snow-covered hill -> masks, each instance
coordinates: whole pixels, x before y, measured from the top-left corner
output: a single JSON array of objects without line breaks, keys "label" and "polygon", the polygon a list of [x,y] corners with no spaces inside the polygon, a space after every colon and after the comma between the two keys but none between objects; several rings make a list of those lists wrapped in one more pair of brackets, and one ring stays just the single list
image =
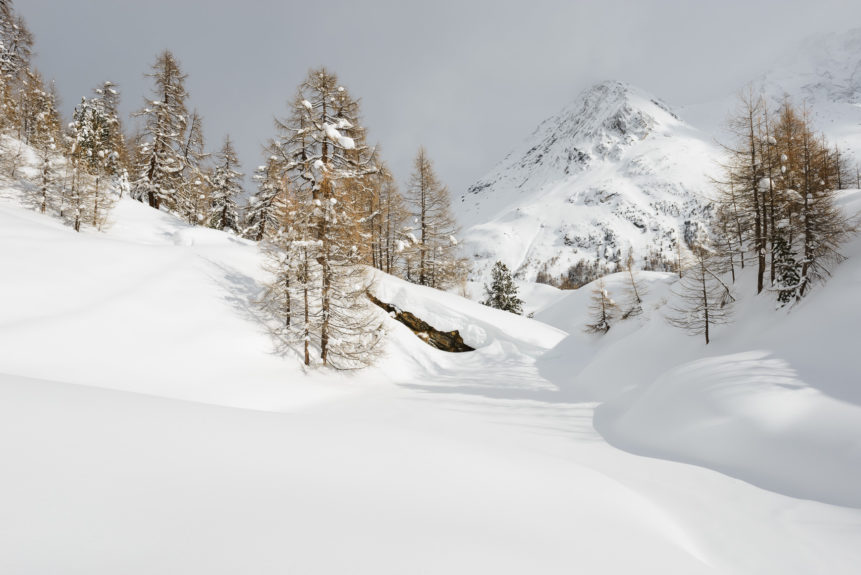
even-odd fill
[{"label": "snow-covered hill", "polygon": [[[645,277],[651,286],[644,316],[615,325],[605,337],[582,334],[588,289],[544,295],[537,321],[494,310],[456,296],[379,275],[376,294],[444,329],[458,329],[477,351],[455,355],[432,349],[399,323],[389,321],[388,353],[378,367],[351,375],[303,370],[298,357],[276,354],[252,302],[264,276],[255,245],[227,234],[192,227],[134,201],[119,201],[109,231],[76,233],[53,219],[16,206],[15,187],[0,191],[0,530],[0,572],[7,573],[344,573],[629,573],[633,572],[757,574],[763,572],[853,574],[860,560],[858,414],[861,399],[852,384],[857,367],[853,346],[861,244],[854,242],[832,282],[791,315],[772,313],[770,298],[742,297],[738,324],[717,330],[711,347],[672,329],[662,320],[673,276],[653,273]],[[615,293],[622,279],[618,274],[607,281]]]},{"label": "snow-covered hill", "polygon": [[613,262],[623,261],[632,247],[639,265],[650,250],[670,258],[675,240],[688,223],[701,218],[709,190],[708,172],[713,171],[714,150],[708,136],[691,127],[657,99],[639,89],[617,82],[605,82],[592,87],[558,114],[542,123],[535,132],[503,161],[462,196],[458,214],[465,228],[464,241],[468,256],[474,259],[476,276],[481,278],[498,258],[530,282],[541,269],[557,277],[579,260]]}]

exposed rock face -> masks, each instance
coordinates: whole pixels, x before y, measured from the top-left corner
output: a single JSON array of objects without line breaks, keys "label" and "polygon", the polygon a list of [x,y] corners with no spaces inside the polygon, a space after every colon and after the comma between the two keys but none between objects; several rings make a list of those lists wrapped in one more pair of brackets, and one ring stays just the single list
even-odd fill
[{"label": "exposed rock face", "polygon": [[440,331],[435,328],[408,311],[404,311],[391,304],[383,302],[368,292],[368,298],[375,304],[386,311],[395,319],[409,328],[421,339],[433,347],[448,352],[463,352],[474,351],[474,349],[465,343],[457,330],[446,332]]}]

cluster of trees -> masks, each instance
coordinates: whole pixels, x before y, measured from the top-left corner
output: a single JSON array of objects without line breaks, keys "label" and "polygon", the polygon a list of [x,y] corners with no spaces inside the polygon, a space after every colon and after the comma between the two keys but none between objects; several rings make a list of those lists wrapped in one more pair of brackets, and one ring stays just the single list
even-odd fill
[{"label": "cluster of trees", "polygon": [[188,112],[188,94],[184,86],[186,76],[175,57],[168,50],[158,55],[150,73],[154,83],[153,94],[136,116],[143,118],[142,130],[126,139],[119,111],[120,96],[119,87],[109,81],[100,85],[75,108],[70,122],[64,124],[58,111],[58,99],[53,84],[48,85],[32,64],[33,38],[22,18],[15,13],[11,0],[0,0],[0,133],[5,136],[0,142],[0,162],[10,178],[25,177],[30,180],[27,200],[41,212],[57,215],[79,232],[85,225],[101,229],[115,200],[127,193],[155,208],[168,210],[192,224],[244,233],[237,203],[243,194],[238,162],[229,135],[219,153],[211,154],[205,151],[202,120],[197,111]]},{"label": "cluster of trees", "polygon": [[787,100],[773,113],[769,112],[765,99],[748,96],[743,99],[741,110],[730,123],[736,134],[736,143],[726,148],[729,158],[724,167],[715,221],[716,237],[711,248],[721,253],[734,279],[736,266],[754,265],[757,273],[756,292],[767,290],[775,293],[781,305],[800,300],[815,283],[825,279],[831,266],[841,260],[839,247],[850,231],[850,225],[835,204],[835,191],[857,183],[847,177],[850,171],[845,157],[811,128],[808,109],[797,109]]},{"label": "cluster of trees", "polygon": [[722,178],[716,182],[719,192],[712,221],[701,227],[688,243],[689,250],[680,269],[681,280],[677,285],[677,305],[668,319],[671,324],[704,337],[707,344],[710,340],[710,327],[730,321],[737,270],[752,265],[756,271],[755,292],[773,294],[778,308],[798,301],[809,293],[812,286],[828,277],[831,268],[842,260],[839,247],[853,231],[853,225],[842,213],[835,201],[836,191],[859,183],[847,177],[851,171],[844,156],[812,129],[807,108],[798,109],[787,99],[773,112],[769,111],[765,98],[748,95],[742,98],[740,108],[729,124],[735,134],[735,143],[726,147],[727,155]]},{"label": "cluster of trees", "polygon": [[117,190],[127,189],[127,179],[125,142],[118,112],[119,91],[108,81],[95,89],[92,96],[83,98],[75,110],[71,123],[63,126],[58,109],[58,99],[53,85],[48,85],[32,64],[33,38],[23,19],[15,14],[11,1],[0,1],[0,129],[2,133],[2,161],[10,178],[22,176],[30,180],[26,199],[42,213],[53,213],[66,221],[78,232],[85,224],[99,229],[103,226]]},{"label": "cluster of trees", "polygon": [[[731,320],[734,287],[738,270],[752,266],[756,269],[756,293],[772,293],[778,308],[798,301],[810,292],[811,286],[826,279],[831,268],[842,260],[839,247],[855,229],[835,203],[836,190],[858,185],[858,174],[848,165],[847,158],[812,129],[807,108],[798,109],[787,99],[775,111],[769,111],[765,98],[748,95],[741,99],[740,108],[730,122],[736,141],[725,148],[727,155],[722,177],[715,182],[719,192],[710,220],[691,225],[678,245],[675,268],[680,277],[674,289],[675,302],[667,319],[670,324],[697,335],[702,335],[708,345],[712,327]],[[588,331],[605,333],[615,320],[639,313],[642,293],[631,270],[631,258],[629,254],[628,269],[630,281],[628,304],[621,315],[601,280],[594,289]]]},{"label": "cluster of trees", "polygon": [[29,177],[28,199],[39,211],[57,214],[79,232],[85,225],[101,229],[114,202],[124,194],[193,224],[228,231],[260,243],[273,277],[262,303],[280,326],[275,330],[286,344],[301,343],[305,364],[316,362],[344,369],[360,367],[372,361],[381,332],[377,314],[370,312],[367,296],[372,267],[423,285],[445,290],[466,278],[467,266],[458,249],[448,190],[440,181],[424,148],[419,150],[405,194],[401,193],[378,148],[368,145],[357,99],[326,69],[311,70],[290,103],[288,116],[276,121],[277,134],[266,148],[267,160],[252,176],[258,190],[241,207],[243,173],[229,135],[217,153],[206,151],[202,118],[196,110],[190,110],[185,73],[171,51],[160,52],[151,68],[152,92],[135,116],[141,119],[139,132],[126,138],[118,111],[120,94],[117,85],[106,81],[76,107],[70,124],[62,124],[55,92],[31,65],[33,39],[23,20],[15,14],[10,0],[0,0],[0,132],[0,160],[11,177]]},{"label": "cluster of trees", "polygon": [[[567,269],[564,274],[554,275],[549,272],[550,266],[556,259],[545,263],[537,273],[535,282],[554,286],[563,290],[574,290],[612,273],[625,269],[621,259],[621,252],[619,248],[608,253],[609,258],[605,257],[604,250],[598,247],[595,259],[581,259]],[[653,247],[642,257],[639,268],[645,271],[678,271],[678,255],[674,249],[665,251],[659,247]],[[673,245],[679,243],[674,240]]]},{"label": "cluster of trees", "polygon": [[154,84],[152,93],[136,116],[143,119],[144,126],[141,132],[135,135],[131,162],[135,176],[131,190],[132,196],[156,209],[168,210],[192,225],[200,225],[239,234],[244,231],[240,223],[238,203],[243,194],[240,166],[230,136],[226,136],[220,149],[215,155],[206,151],[202,118],[197,110],[188,111],[188,93],[185,87],[186,76],[177,59],[169,50],[158,55],[149,74]]},{"label": "cluster of trees", "polygon": [[305,365],[318,362],[340,369],[360,368],[372,362],[383,331],[367,295],[372,279],[370,266],[423,285],[444,289],[454,284],[467,270],[457,254],[454,225],[447,189],[440,183],[424,150],[420,148],[407,194],[403,197],[377,149],[369,145],[362,125],[358,100],[325,68],[310,71],[290,103],[288,116],[276,120],[277,135],[267,147],[268,161],[255,172],[259,192],[250,198],[244,221],[245,236],[260,242],[272,277],[261,303],[274,320],[276,335],[288,345],[299,344]]}]

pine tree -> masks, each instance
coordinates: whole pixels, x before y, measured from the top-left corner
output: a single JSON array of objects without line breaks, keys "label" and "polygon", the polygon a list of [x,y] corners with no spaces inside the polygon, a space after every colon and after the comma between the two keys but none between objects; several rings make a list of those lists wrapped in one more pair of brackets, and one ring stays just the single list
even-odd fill
[{"label": "pine tree", "polygon": [[522,306],[524,302],[518,297],[518,289],[507,266],[502,261],[497,261],[491,271],[491,284],[484,286],[486,298],[483,304],[493,308],[507,311],[519,315],[523,313]]},{"label": "pine tree", "polygon": [[406,197],[413,216],[412,236],[414,240],[414,269],[410,269],[408,279],[422,285],[445,289],[454,284],[462,273],[462,263],[457,256],[457,243],[455,236],[458,230],[452,214],[448,189],[439,181],[424,148],[420,148],[417,154]]},{"label": "pine tree", "polygon": [[590,313],[590,322],[584,327],[588,333],[605,333],[610,329],[612,321],[616,318],[617,306],[608,293],[603,277],[596,282],[591,294]]},{"label": "pine tree", "polygon": [[139,156],[141,163],[137,166],[138,176],[134,184],[133,193],[137,199],[148,202],[150,206],[158,209],[163,205],[169,209],[175,208],[177,201],[177,191],[182,188],[185,165],[182,151],[188,116],[186,106],[187,93],[183,85],[188,75],[182,73],[178,62],[171,52],[165,51],[157,57],[148,76],[153,78],[155,83],[153,97],[137,115],[145,119],[145,136]]},{"label": "pine tree", "polygon": [[220,230],[232,230],[237,233],[240,229],[236,200],[242,193],[241,180],[242,174],[236,170],[240,165],[229,136],[226,136],[222,149],[216,155],[216,165],[213,173],[210,200],[210,212],[209,223],[210,227]]}]

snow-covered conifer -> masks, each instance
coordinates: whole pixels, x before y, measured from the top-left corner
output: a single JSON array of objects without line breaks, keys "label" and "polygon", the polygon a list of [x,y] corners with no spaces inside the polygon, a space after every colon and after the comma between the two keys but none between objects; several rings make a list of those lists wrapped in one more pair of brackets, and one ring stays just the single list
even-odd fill
[{"label": "snow-covered conifer", "polygon": [[240,231],[236,200],[242,193],[241,181],[242,173],[238,172],[239,162],[229,136],[227,136],[221,149],[215,156],[216,165],[212,177],[210,196],[210,209],[209,224],[213,229]]},{"label": "snow-covered conifer", "polygon": [[148,76],[154,79],[155,85],[152,98],[147,100],[143,109],[136,114],[145,119],[144,136],[139,153],[139,163],[136,167],[137,177],[133,184],[133,194],[138,199],[157,209],[163,205],[169,209],[175,209],[178,191],[182,186],[185,166],[183,152],[184,135],[188,122],[186,103],[187,93],[183,84],[187,75],[182,73],[178,61],[170,51],[163,51],[157,58]]},{"label": "snow-covered conifer", "polygon": [[484,286],[486,298],[482,303],[488,306],[520,315],[523,313],[522,307],[523,302],[518,296],[518,289],[507,266],[502,261],[497,261],[493,267],[491,273],[491,284]]},{"label": "snow-covered conifer", "polygon": [[256,241],[262,241],[266,235],[278,232],[280,223],[279,218],[279,198],[283,200],[284,192],[281,179],[281,167],[276,156],[270,156],[266,164],[258,167],[253,178],[258,186],[258,193],[250,197],[245,212],[245,218],[243,235],[247,238]]}]

